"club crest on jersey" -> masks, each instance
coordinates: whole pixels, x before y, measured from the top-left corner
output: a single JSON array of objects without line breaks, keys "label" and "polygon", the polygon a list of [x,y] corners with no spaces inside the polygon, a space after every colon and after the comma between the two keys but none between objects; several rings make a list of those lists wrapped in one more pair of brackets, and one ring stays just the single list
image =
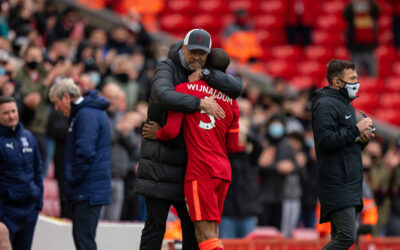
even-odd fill
[{"label": "club crest on jersey", "polygon": [[21,137],[21,140],[23,147],[28,147],[29,145],[28,141],[26,137]]}]

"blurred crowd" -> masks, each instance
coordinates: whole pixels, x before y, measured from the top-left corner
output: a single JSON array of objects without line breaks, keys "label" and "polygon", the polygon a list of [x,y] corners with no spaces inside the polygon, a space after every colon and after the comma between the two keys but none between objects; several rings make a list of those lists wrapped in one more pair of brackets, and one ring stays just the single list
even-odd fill
[{"label": "blurred crowd", "polygon": [[[115,26],[110,32],[100,27],[92,27],[78,10],[70,7],[59,12],[55,1],[41,0],[2,0],[0,6],[0,94],[6,96],[13,96],[17,99],[23,125],[34,134],[39,144],[44,164],[44,178],[50,162],[54,162],[55,176],[59,184],[61,208],[61,217],[68,217],[63,190],[63,154],[68,121],[60,112],[55,111],[48,97],[49,87],[64,77],[73,78],[84,94],[96,89],[111,102],[107,113],[111,124],[112,148],[111,166],[112,178],[112,204],[102,211],[102,218],[106,220],[144,221],[143,199],[132,195],[140,147],[142,125],[146,120],[151,78],[158,61],[166,59],[168,51],[168,44],[156,44],[134,13],[127,14],[124,25]],[[241,111],[240,124],[240,143],[246,147],[245,152],[230,155],[232,170],[232,182],[225,204],[223,218],[220,230],[221,237],[243,237],[257,226],[272,226],[278,228],[285,237],[290,237],[293,229],[300,227],[315,228],[317,223],[316,210],[318,202],[316,192],[316,162],[311,124],[310,97],[313,90],[295,91],[282,79],[276,78],[270,87],[260,86],[242,76],[244,86],[242,96],[237,100]],[[400,235],[400,140],[388,141],[378,136],[376,140],[370,142],[363,154],[365,184],[373,196],[380,219],[370,232],[376,235]],[[229,223],[236,223],[241,230],[234,232]],[[239,74],[237,68],[233,66],[227,70],[233,74]],[[236,32],[233,26],[227,33]],[[238,17],[247,14],[238,11]],[[238,19],[238,25],[246,26]]]}]

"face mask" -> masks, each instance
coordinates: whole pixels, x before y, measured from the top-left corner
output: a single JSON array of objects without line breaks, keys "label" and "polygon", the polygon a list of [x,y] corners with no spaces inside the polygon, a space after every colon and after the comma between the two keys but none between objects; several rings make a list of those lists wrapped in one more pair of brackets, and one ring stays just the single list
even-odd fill
[{"label": "face mask", "polygon": [[284,128],[282,124],[278,123],[274,123],[270,125],[268,130],[269,134],[272,138],[277,139],[281,138],[284,134]]},{"label": "face mask", "polygon": [[5,75],[6,73],[6,69],[4,67],[0,67],[0,75]]},{"label": "face mask", "polygon": [[126,73],[122,73],[114,75],[117,80],[121,82],[125,83],[129,81],[129,75]]},{"label": "face mask", "polygon": [[310,148],[314,147],[314,140],[311,138],[306,138],[305,141],[305,145],[309,147]]},{"label": "face mask", "polygon": [[343,86],[343,89],[348,91],[347,92],[348,97],[353,98],[355,98],[359,89],[360,85],[359,82],[353,83],[355,84],[348,83],[340,79],[339,80],[346,84]]},{"label": "face mask", "polygon": [[33,70],[38,68],[39,66],[39,62],[35,61],[29,61],[31,62],[27,62],[26,64],[28,67],[28,68]]},{"label": "face mask", "polygon": [[93,82],[96,87],[99,85],[101,78],[100,74],[96,72],[92,72],[91,74],[90,72],[90,77],[92,82]]}]

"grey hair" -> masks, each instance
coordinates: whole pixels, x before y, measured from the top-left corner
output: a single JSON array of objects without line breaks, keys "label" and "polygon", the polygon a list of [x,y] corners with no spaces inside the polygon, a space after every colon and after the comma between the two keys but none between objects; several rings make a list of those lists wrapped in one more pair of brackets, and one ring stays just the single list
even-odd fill
[{"label": "grey hair", "polygon": [[73,99],[77,98],[81,96],[81,92],[79,88],[75,83],[73,79],[69,78],[64,78],[52,86],[49,93],[49,97],[51,100],[53,96],[59,98],[57,99],[62,99],[65,93],[66,94],[67,94]]}]

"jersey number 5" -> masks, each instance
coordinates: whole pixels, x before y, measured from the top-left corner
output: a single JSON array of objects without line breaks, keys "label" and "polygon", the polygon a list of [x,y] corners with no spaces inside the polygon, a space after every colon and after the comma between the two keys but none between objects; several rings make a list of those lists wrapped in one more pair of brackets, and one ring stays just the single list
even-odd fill
[{"label": "jersey number 5", "polygon": [[[211,121],[207,123],[200,120],[199,125],[200,128],[208,130],[214,128],[215,126],[215,120],[213,116],[208,114],[207,115],[209,116],[210,120]],[[202,114],[203,113],[207,113],[203,110],[202,109],[200,113]],[[206,96],[205,98],[207,98]]]}]

